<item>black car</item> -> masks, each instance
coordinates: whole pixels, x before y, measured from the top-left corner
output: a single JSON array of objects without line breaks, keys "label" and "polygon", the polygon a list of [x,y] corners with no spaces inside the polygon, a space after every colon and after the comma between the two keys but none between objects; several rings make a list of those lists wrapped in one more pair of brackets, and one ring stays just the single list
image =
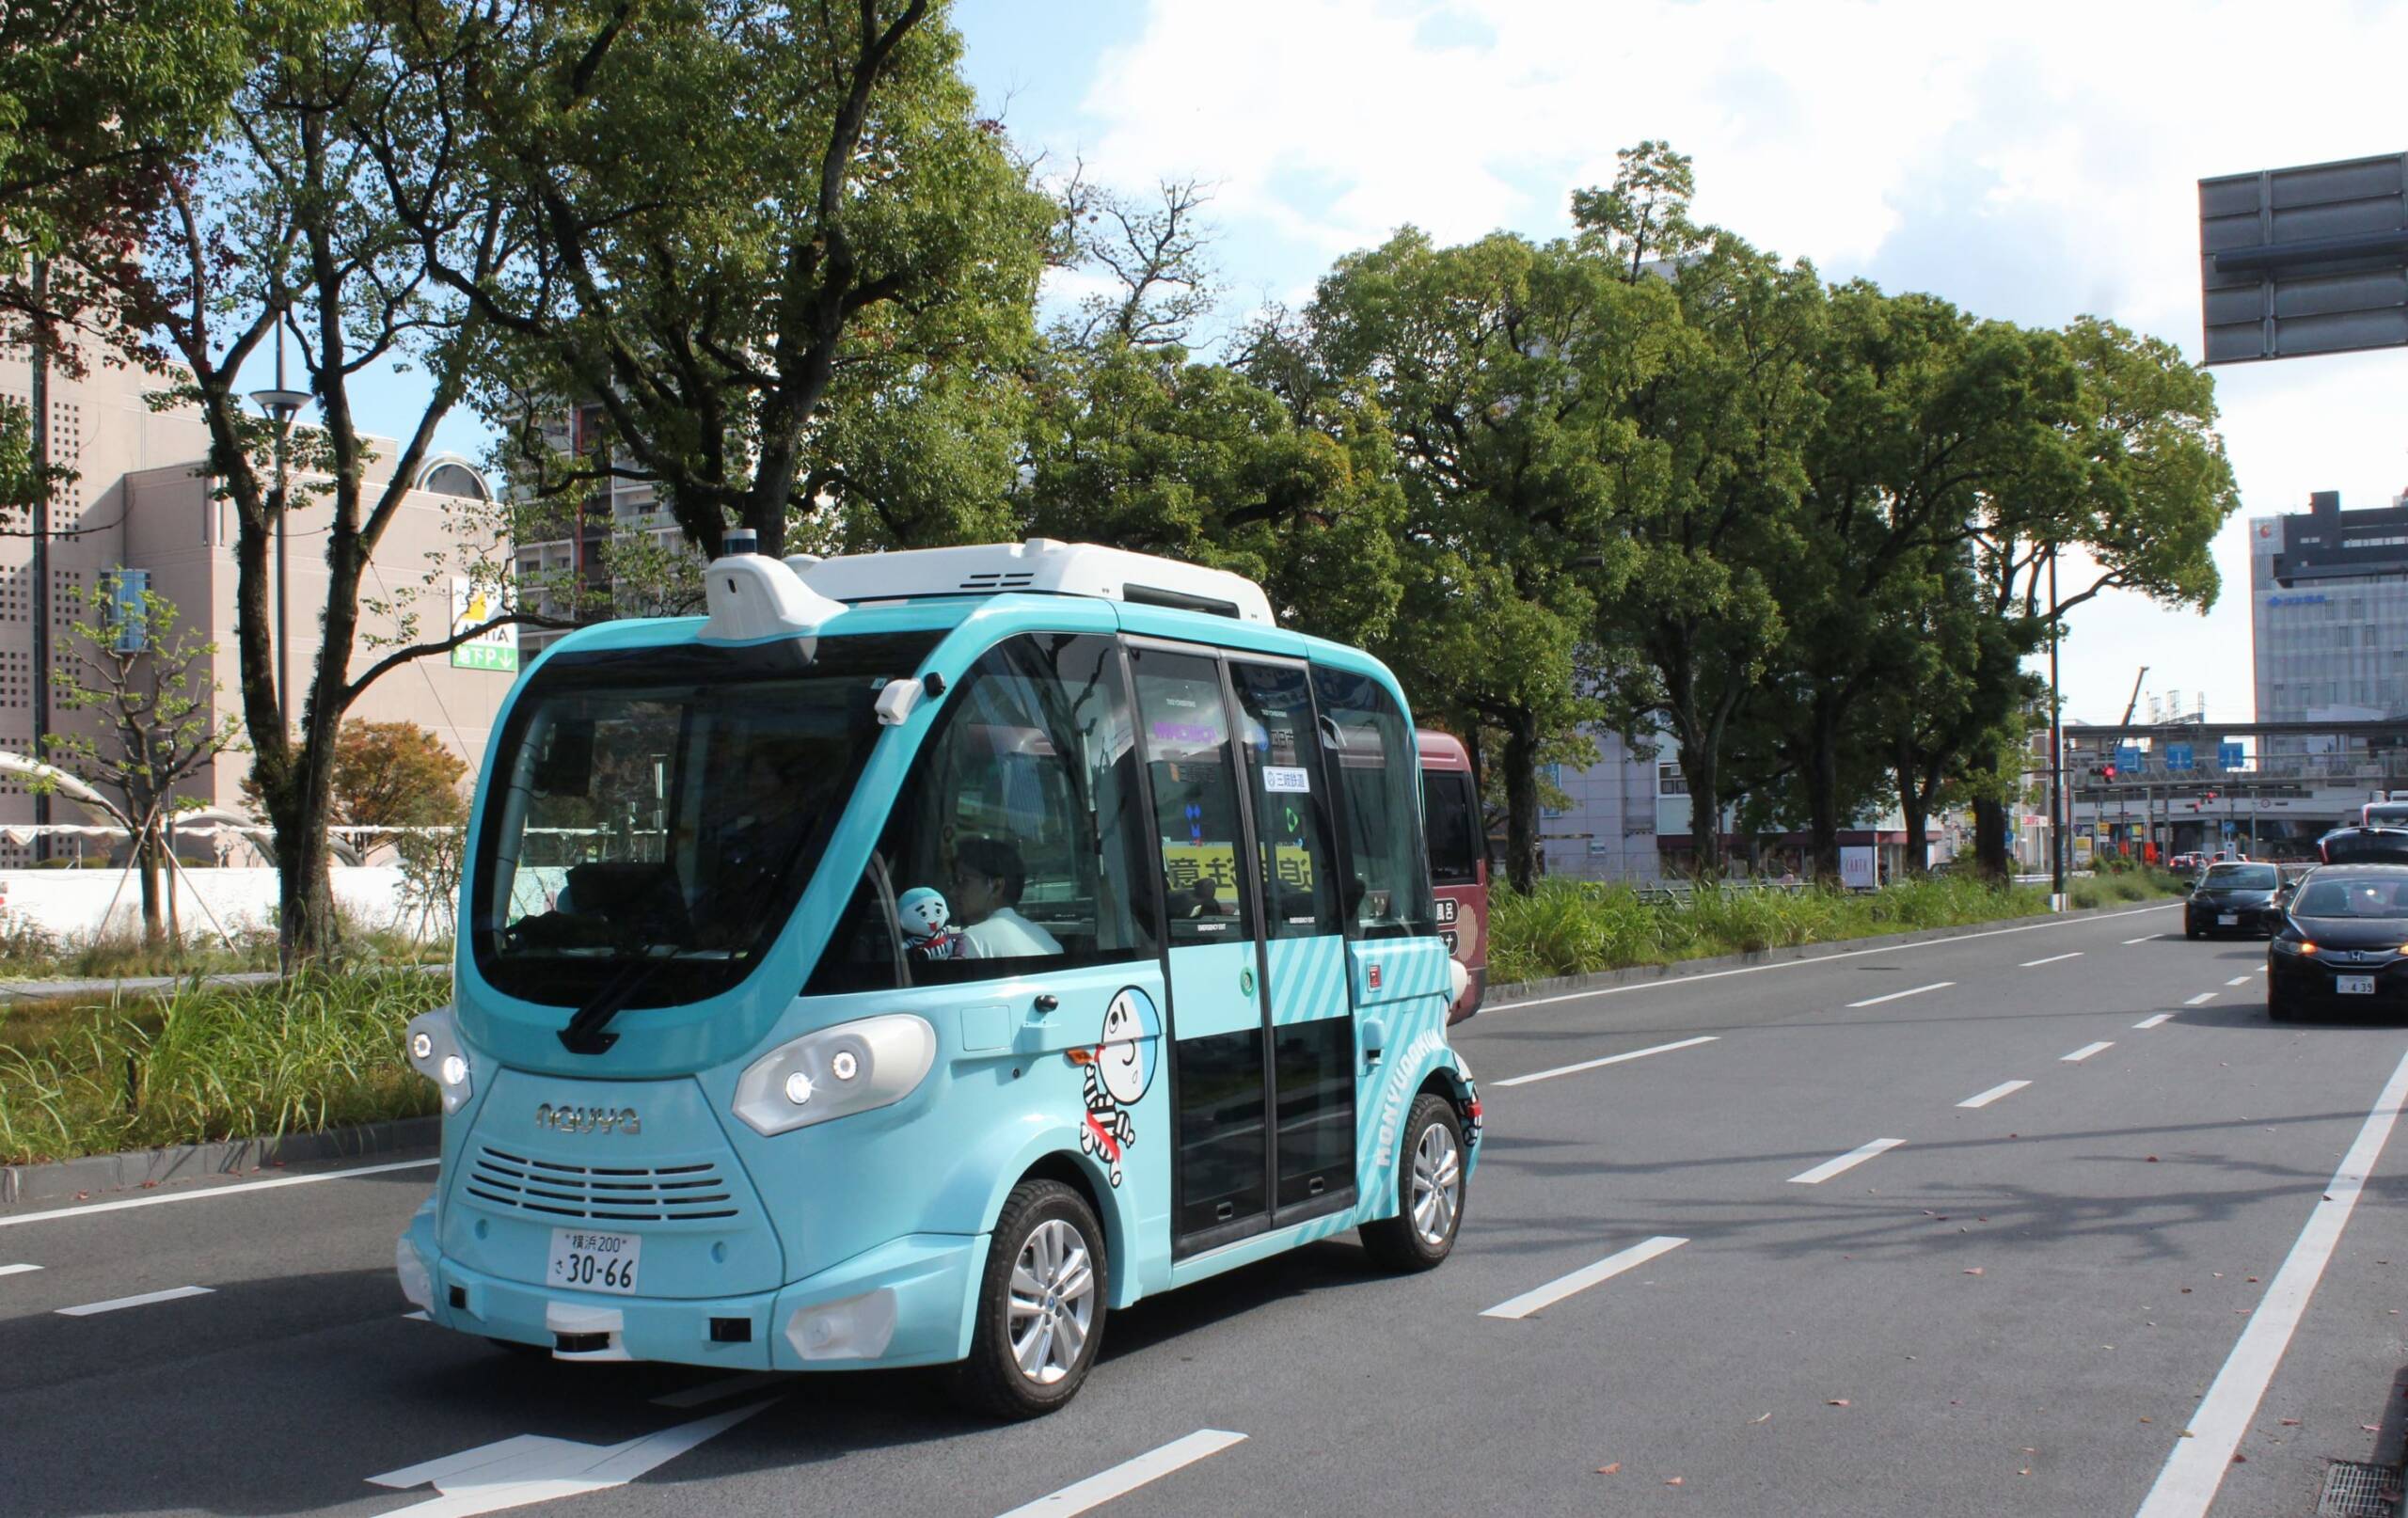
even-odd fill
[{"label": "black car", "polygon": [[2369,825],[2339,828],[2322,836],[2318,843],[2319,858],[2326,864],[2383,863],[2408,863],[2408,828],[2393,825]]},{"label": "black car", "polygon": [[2379,1008],[2395,1013],[2408,1008],[2408,865],[2366,864],[2320,867],[2305,877],[2291,892],[2282,924],[2269,947],[2268,1012],[2274,1020],[2289,1020],[2312,1005],[2331,1010]]},{"label": "black car", "polygon": [[2276,899],[2283,884],[2277,865],[2261,862],[2218,862],[2210,865],[2185,904],[2185,936],[2192,939],[2230,933],[2271,934],[2278,928],[2282,915]]}]

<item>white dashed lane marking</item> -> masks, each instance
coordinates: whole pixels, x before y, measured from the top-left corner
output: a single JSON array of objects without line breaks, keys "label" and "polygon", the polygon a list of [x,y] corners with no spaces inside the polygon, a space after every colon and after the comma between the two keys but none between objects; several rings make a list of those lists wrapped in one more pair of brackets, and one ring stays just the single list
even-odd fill
[{"label": "white dashed lane marking", "polygon": [[195,1286],[187,1286],[55,1310],[58,1315],[83,1317],[212,1293],[211,1289]]},{"label": "white dashed lane marking", "polygon": [[2020,968],[2035,968],[2083,957],[2081,950],[2020,963]]},{"label": "white dashed lane marking", "polygon": [[1480,1317],[1516,1320],[1525,1319],[1566,1298],[1644,1263],[1687,1242],[1683,1237],[1655,1237],[1483,1311]]},{"label": "white dashed lane marking", "polygon": [[2133,1025],[2135,1029],[2144,1030],[2156,1028],[2171,1020],[2175,1014],[2167,1011],[2151,1016]]},{"label": "white dashed lane marking", "polygon": [[2033,1083],[2027,1080],[2012,1080],[2000,1084],[1957,1103],[1959,1108],[1975,1109],[1981,1108],[2028,1086]]},{"label": "white dashed lane marking", "polygon": [[1244,1441],[1247,1435],[1215,1430],[1201,1430],[1003,1514],[1001,1518],[1067,1518],[1083,1513]]},{"label": "white dashed lane marking", "polygon": [[2203,1004],[2214,999],[2220,993],[2216,991],[2209,991],[2193,996],[2185,1001],[2184,1004],[2188,1006],[2194,1006]]},{"label": "white dashed lane marking", "polygon": [[43,1267],[27,1263],[0,1264],[0,1276],[5,1276],[40,1271]]},{"label": "white dashed lane marking", "polygon": [[2251,973],[2234,977],[2225,984],[2228,987],[2236,987],[2249,984],[2254,977]]},{"label": "white dashed lane marking", "polygon": [[1659,1046],[1656,1046],[1488,1083],[1491,1088],[1513,1087],[1630,1061],[1653,1055],[1719,1041],[1716,1036],[1702,1036]]},{"label": "white dashed lane marking", "polygon": [[1850,1009],[1861,1008],[1948,988],[1957,983],[1943,981],[1847,1004]]},{"label": "white dashed lane marking", "polygon": [[2165,935],[2156,934],[2150,934],[2122,941],[2127,946],[2151,941]]},{"label": "white dashed lane marking", "polygon": [[1809,1185],[1820,1183],[1905,1143],[1904,1139],[1885,1138],[1872,1141],[1846,1154],[1818,1165],[1789,1178],[1789,1183]]},{"label": "white dashed lane marking", "polygon": [[2112,1041],[2098,1041],[2084,1046],[2061,1057],[2061,1062],[2074,1063],[2083,1061],[2113,1046]]}]

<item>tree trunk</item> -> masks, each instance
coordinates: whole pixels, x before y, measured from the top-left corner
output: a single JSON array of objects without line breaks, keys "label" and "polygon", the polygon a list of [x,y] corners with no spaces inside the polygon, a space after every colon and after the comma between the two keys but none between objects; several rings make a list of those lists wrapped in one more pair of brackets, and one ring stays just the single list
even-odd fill
[{"label": "tree trunk", "polygon": [[1813,710],[1802,774],[1808,805],[1810,873],[1818,880],[1836,882],[1841,876],[1838,833],[1840,829],[1838,745],[1835,725],[1822,701],[1817,700]]},{"label": "tree trunk", "polygon": [[140,883],[144,943],[147,948],[158,948],[165,939],[160,883],[160,860],[155,828],[144,831],[135,843],[135,857]]},{"label": "tree trunk", "polygon": [[1528,712],[1516,712],[1504,722],[1507,738],[1504,757],[1508,830],[1506,869],[1508,881],[1514,891],[1526,893],[1533,890],[1543,861],[1538,832],[1539,804],[1536,774],[1539,741],[1535,719]]},{"label": "tree trunk", "polygon": [[2011,875],[2005,843],[2006,813],[2004,804],[1994,799],[1977,799],[1973,804],[1976,868],[1983,877],[1995,880],[2004,880]]},{"label": "tree trunk", "polygon": [[1905,832],[1905,858],[1908,870],[1916,874],[1925,873],[1928,867],[1928,814],[1920,777],[1902,763],[1897,771],[1899,795]]},{"label": "tree trunk", "polygon": [[1678,762],[1689,792],[1692,847],[1691,876],[1702,878],[1719,876],[1723,861],[1718,757],[1709,747],[1683,745]]},{"label": "tree trunk", "polygon": [[277,827],[273,840],[278,872],[278,941],[280,969],[288,974],[307,966],[324,963],[339,949],[340,936],[329,876],[330,849],[322,814],[318,826]]}]

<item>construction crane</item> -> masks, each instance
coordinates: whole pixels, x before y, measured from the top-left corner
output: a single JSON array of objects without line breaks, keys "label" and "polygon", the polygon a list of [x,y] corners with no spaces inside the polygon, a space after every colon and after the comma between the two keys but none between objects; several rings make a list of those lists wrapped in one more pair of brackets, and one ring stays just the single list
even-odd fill
[{"label": "construction crane", "polygon": [[2130,726],[2135,714],[2143,682],[2149,668],[2143,665],[2137,673],[2131,699],[2119,725]]}]

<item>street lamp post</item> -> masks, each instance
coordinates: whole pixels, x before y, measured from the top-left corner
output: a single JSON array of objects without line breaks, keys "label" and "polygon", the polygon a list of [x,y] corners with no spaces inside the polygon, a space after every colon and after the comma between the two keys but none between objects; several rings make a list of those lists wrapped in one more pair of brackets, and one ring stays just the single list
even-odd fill
[{"label": "street lamp post", "polygon": [[2063,751],[2062,706],[2059,681],[2056,560],[2056,550],[2052,544],[2049,553],[2049,580],[2051,608],[2050,637],[2051,756],[2050,774],[2050,823],[2052,891],[2052,909],[2063,910],[2067,871],[2063,784]]},{"label": "street lamp post", "polygon": [[289,623],[286,575],[287,552],[289,438],[293,420],[312,398],[308,391],[286,388],[282,339],[278,334],[275,387],[252,392],[251,398],[275,426],[275,452],[271,509],[276,522],[277,545],[276,583],[277,649],[276,672],[279,724],[290,734]]}]

